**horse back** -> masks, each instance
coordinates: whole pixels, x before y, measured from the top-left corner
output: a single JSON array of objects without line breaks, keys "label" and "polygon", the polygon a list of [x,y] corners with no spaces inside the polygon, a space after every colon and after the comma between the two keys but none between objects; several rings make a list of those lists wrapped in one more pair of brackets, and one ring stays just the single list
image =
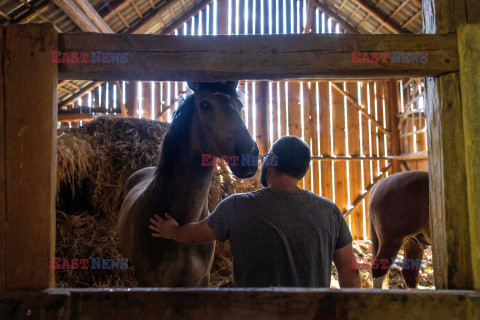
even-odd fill
[{"label": "horse back", "polygon": [[394,174],[378,182],[373,189],[370,197],[369,214],[377,230],[379,229],[386,233],[395,232],[392,230],[399,230],[411,232],[424,231],[429,231],[429,217],[428,206],[429,198],[428,173],[423,171],[410,171]]}]

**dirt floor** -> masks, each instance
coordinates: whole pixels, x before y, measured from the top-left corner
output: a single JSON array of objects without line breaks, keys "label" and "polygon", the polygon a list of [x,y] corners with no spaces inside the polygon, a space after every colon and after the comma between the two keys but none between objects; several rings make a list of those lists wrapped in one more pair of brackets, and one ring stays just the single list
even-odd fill
[{"label": "dirt floor", "polygon": [[[430,290],[434,290],[435,288],[434,283],[431,246],[425,250],[424,259],[425,263],[422,265],[427,268],[420,268],[420,280],[417,289]],[[398,255],[396,261],[392,266],[389,272],[389,289],[405,289],[406,287],[403,281],[401,273],[401,262],[404,258],[403,254],[403,250],[401,250]],[[371,242],[368,240],[354,240],[354,251],[356,256],[361,259],[360,261],[372,261],[371,246]],[[360,269],[360,271],[362,282],[362,288],[372,288],[372,274],[370,269]],[[331,284],[331,288],[339,288],[338,279],[335,268],[333,268]]]}]

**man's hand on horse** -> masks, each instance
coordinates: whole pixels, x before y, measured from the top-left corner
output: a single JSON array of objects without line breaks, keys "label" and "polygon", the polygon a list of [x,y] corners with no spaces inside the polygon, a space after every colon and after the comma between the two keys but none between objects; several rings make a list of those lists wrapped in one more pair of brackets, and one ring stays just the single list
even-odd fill
[{"label": "man's hand on horse", "polygon": [[165,214],[166,219],[162,218],[156,214],[154,215],[155,219],[151,218],[149,228],[155,232],[151,234],[154,237],[159,237],[169,239],[173,239],[175,234],[175,229],[179,226],[175,219],[166,213]]},{"label": "man's hand on horse", "polygon": [[150,219],[151,224],[148,227],[155,232],[151,234],[154,237],[158,237],[175,240],[176,241],[187,244],[201,244],[206,242],[213,241],[216,239],[212,229],[208,225],[208,217],[198,222],[191,222],[184,225],[179,225],[173,217],[165,213],[165,219],[155,214],[154,219]]}]

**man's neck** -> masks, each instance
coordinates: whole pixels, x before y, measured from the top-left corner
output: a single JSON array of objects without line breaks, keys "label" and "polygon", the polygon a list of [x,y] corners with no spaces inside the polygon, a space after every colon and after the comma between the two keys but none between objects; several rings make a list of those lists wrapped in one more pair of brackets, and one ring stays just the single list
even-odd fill
[{"label": "man's neck", "polygon": [[268,187],[276,190],[287,191],[295,191],[300,190],[302,189],[298,187],[298,181],[277,181],[274,183],[272,183],[268,185]]}]

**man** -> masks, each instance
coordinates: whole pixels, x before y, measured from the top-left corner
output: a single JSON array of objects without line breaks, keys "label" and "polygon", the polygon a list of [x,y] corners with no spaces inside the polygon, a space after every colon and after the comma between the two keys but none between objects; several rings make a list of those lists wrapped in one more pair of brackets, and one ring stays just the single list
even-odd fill
[{"label": "man", "polygon": [[199,222],[179,226],[173,218],[166,213],[166,220],[156,215],[151,221],[152,236],[171,239],[188,244],[197,244],[217,240],[222,242],[229,239],[233,262],[233,271],[234,287],[330,287],[332,259],[337,269],[340,286],[360,288],[360,278],[352,247],[352,238],[347,225],[338,207],[331,201],[298,187],[298,183],[304,176],[308,170],[311,157],[309,148],[300,138],[288,136],[280,139],[273,145],[270,152],[264,160],[261,171],[261,183],[265,188],[253,192],[232,195],[223,200],[209,217]]}]

